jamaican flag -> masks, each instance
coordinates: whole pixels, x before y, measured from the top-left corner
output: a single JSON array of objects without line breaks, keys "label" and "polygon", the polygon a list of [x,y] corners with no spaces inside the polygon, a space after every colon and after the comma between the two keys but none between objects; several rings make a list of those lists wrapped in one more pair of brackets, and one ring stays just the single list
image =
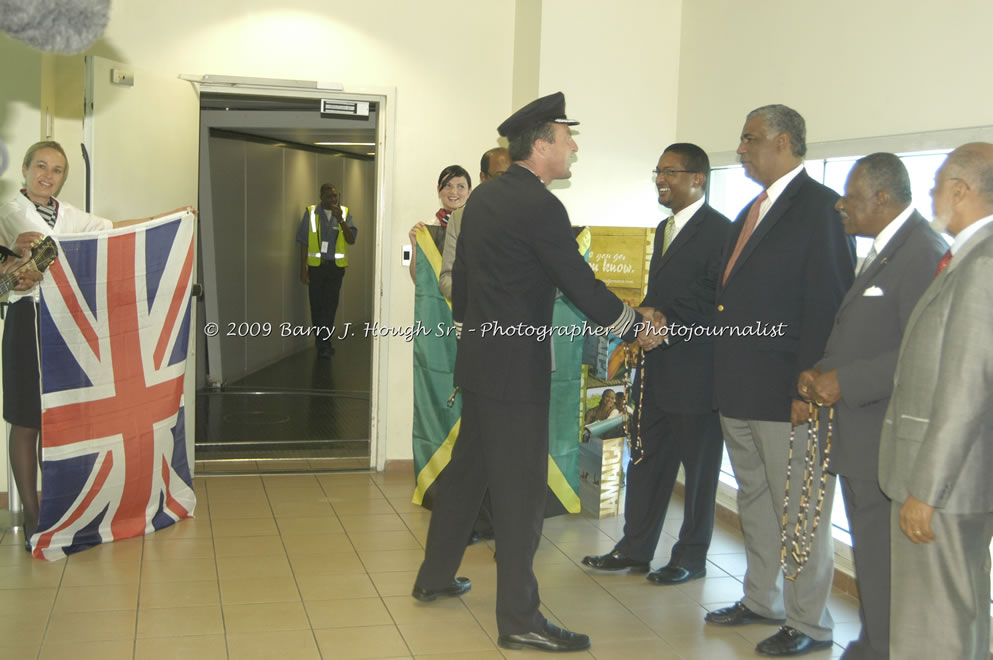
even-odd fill
[{"label": "jamaican flag", "polygon": [[[435,236],[427,230],[419,232],[417,241],[415,311],[415,323],[426,329],[414,337],[414,415],[412,433],[416,487],[412,502],[431,509],[435,480],[448,463],[460,426],[461,394],[457,394],[451,407],[447,404],[454,390],[453,377],[457,346],[454,332],[437,332],[437,328],[451,328],[453,323],[450,303],[441,294],[438,284],[442,258],[439,246],[444,244],[443,231],[431,226]],[[579,443],[582,418],[582,340],[552,336],[555,370],[552,374],[549,419],[548,493],[546,497],[546,516],[580,512],[579,494]],[[554,303],[553,326],[581,325],[586,317],[567,299],[561,295]],[[589,230],[583,230],[577,239],[580,252],[588,256],[590,237]]]}]

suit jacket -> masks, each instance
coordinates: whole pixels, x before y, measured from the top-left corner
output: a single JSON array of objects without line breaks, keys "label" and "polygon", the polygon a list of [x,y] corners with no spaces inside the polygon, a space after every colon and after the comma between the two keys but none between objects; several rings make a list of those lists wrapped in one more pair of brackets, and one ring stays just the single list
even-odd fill
[{"label": "suit jacket", "polygon": [[948,245],[915,210],[901,228],[896,232],[871,264],[859,275],[841,303],[822,359],[818,365],[822,371],[837,369],[842,398],[835,404],[836,414],[831,457],[831,470],[837,474],[874,481],[878,474],[879,438],[892,387],[901,338],[914,306],[934,278],[934,272]]},{"label": "suit jacket", "polygon": [[671,219],[664,220],[658,227],[650,265],[647,292],[641,306],[651,306],[663,312],[674,331],[668,343],[646,353],[646,396],[653,396],[661,410],[691,414],[703,414],[713,410],[713,342],[709,336],[692,337],[679,334],[679,327],[691,328],[712,325],[715,313],[714,297],[722,262],[722,252],[732,225],[728,219],[705,203],[676,235],[666,253],[662,254],[665,226]]},{"label": "suit jacket", "polygon": [[[513,164],[506,174],[476,189],[466,205],[453,268],[452,307],[454,322],[463,324],[455,365],[455,382],[466,390],[504,401],[546,401],[550,399],[551,341],[532,334],[551,325],[557,287],[596,324],[608,326],[621,318],[625,305],[598,280],[578,250],[566,210],[558,198],[548,190],[532,172]],[[635,332],[629,328],[622,339],[633,341]]]},{"label": "suit jacket", "polygon": [[903,502],[909,494],[950,514],[973,514],[993,511],[993,489],[989,485],[993,462],[993,343],[990,339],[993,322],[993,287],[989,286],[993,268],[993,225],[987,225],[962,246],[944,271],[929,286],[912,312],[902,341],[891,399],[885,416],[881,439],[879,481],[884,492],[896,502]]},{"label": "suit jacket", "polygon": [[450,301],[452,297],[452,273],[458,236],[461,230],[462,218],[465,206],[463,206],[453,212],[449,220],[445,237],[441,269],[439,275],[439,287],[444,297]]},{"label": "suit jacket", "polygon": [[[715,349],[715,407],[724,415],[741,419],[789,421],[791,398],[797,398],[796,385],[799,374],[820,360],[837,310],[854,277],[855,252],[853,239],[845,234],[834,205],[839,196],[801,171],[787,186],[747,241],[725,285],[718,282]],[[721,268],[721,277],[751,205],[751,201],[740,213],[730,233]],[[775,328],[781,328],[784,336],[775,336]]]}]

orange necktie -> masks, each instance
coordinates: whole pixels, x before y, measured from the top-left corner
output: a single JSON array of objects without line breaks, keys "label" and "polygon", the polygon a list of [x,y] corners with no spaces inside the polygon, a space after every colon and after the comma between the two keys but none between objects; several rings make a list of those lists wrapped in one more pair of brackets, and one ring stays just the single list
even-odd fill
[{"label": "orange necktie", "polygon": [[758,220],[760,206],[768,197],[767,192],[763,190],[759,197],[754,201],[750,209],[736,243],[735,247],[726,267],[723,279],[722,284],[726,284],[730,272],[748,240],[753,232]]}]

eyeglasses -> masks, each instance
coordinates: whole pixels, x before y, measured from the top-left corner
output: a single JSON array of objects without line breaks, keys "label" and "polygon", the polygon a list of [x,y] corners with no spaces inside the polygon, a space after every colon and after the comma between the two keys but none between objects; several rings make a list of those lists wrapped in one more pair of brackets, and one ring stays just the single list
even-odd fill
[{"label": "eyeglasses", "polygon": [[657,168],[652,171],[657,178],[660,175],[666,178],[672,178],[675,174],[682,173],[699,173],[692,170],[681,169],[665,168],[661,170]]}]

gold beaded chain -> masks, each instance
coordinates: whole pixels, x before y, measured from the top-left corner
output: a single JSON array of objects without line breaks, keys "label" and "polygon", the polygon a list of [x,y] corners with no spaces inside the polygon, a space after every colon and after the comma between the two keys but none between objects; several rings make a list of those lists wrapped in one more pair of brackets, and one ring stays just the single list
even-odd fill
[{"label": "gold beaded chain", "polygon": [[[820,480],[812,524],[809,517],[811,488],[816,468],[819,449],[820,422],[819,407],[809,402],[808,407],[807,434],[807,445],[804,460],[804,471],[794,533],[791,541],[787,533],[790,503],[792,461],[795,441],[795,426],[791,428],[789,446],[784,504],[781,526],[781,565],[786,580],[795,580],[808,561],[816,532],[821,517],[827,483],[833,426],[834,408],[829,408],[826,437],[824,451],[820,463]],[[787,564],[788,551],[796,566],[796,571],[791,574]]]},{"label": "gold beaded chain", "polygon": [[[639,350],[640,356],[640,364],[636,365],[633,351],[630,344],[624,344],[625,364],[629,373],[625,374],[625,406],[622,412],[624,433],[629,445],[632,463],[637,464],[643,459],[645,454],[641,438],[640,426],[642,415],[642,406],[645,387],[645,350]],[[630,415],[627,409],[628,403],[632,401],[631,392],[636,368],[641,371],[641,384],[637,406],[637,419],[635,423],[635,431],[632,435],[630,425]]]}]

